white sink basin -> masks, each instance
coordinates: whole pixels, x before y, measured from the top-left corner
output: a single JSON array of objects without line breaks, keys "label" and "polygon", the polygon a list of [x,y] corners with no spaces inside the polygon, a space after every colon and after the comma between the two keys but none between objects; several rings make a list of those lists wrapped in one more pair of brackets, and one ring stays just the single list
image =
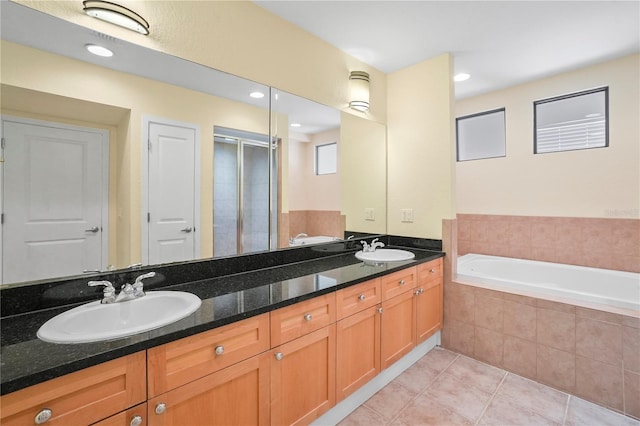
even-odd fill
[{"label": "white sink basin", "polygon": [[360,251],[355,254],[356,258],[364,261],[383,262],[390,262],[408,260],[412,259],[415,257],[414,253],[405,250],[395,249],[377,249],[373,252],[366,252]]},{"label": "white sink basin", "polygon": [[89,303],[66,311],[49,320],[41,326],[37,333],[39,339],[52,343],[85,343],[101,341],[125,337],[164,326],[186,317],[196,311],[201,306],[201,300],[193,294],[187,292],[173,291],[157,291],[148,293],[143,297],[128,301],[109,304],[102,304],[98,301]]}]

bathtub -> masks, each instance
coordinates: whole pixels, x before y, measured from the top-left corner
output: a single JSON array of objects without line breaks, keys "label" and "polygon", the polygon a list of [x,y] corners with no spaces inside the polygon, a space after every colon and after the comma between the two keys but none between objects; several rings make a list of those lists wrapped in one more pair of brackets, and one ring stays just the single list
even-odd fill
[{"label": "bathtub", "polygon": [[457,258],[457,277],[454,281],[464,284],[476,285],[495,290],[568,303],[580,306],[640,317],[640,274],[636,273],[562,264],[476,254],[466,254]]},{"label": "bathtub", "polygon": [[292,238],[290,241],[290,246],[292,247],[304,245],[319,244],[330,242],[340,241],[340,238],[327,236],[304,236],[302,237]]}]

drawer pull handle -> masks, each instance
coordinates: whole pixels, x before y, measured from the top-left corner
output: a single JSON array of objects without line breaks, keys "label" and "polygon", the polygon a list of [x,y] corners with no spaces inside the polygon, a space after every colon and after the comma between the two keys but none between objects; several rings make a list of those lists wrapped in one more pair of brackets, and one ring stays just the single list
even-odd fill
[{"label": "drawer pull handle", "polygon": [[377,309],[378,313],[382,314],[383,313],[383,309],[384,308],[380,307]]},{"label": "drawer pull handle", "polygon": [[360,301],[364,301],[366,298],[367,297],[363,294],[360,294],[358,297],[358,298]]},{"label": "drawer pull handle", "polygon": [[275,358],[275,359],[279,361],[283,359],[284,356],[283,355],[281,352],[278,352],[274,354]]},{"label": "drawer pull handle", "polygon": [[215,347],[215,354],[219,356],[220,355],[224,354],[224,347],[221,345]]},{"label": "drawer pull handle", "polygon": [[433,268],[432,268],[428,271],[433,274],[434,272],[435,274],[435,269]]},{"label": "drawer pull handle", "polygon": [[43,408],[35,417],[34,420],[35,424],[39,424],[37,425],[43,424],[50,420],[53,414],[52,410],[47,408]]},{"label": "drawer pull handle", "polygon": [[420,295],[424,293],[424,289],[422,288],[418,289],[417,289],[414,294],[416,295]]},{"label": "drawer pull handle", "polygon": [[307,321],[311,321],[312,319],[312,315],[310,314],[306,314],[305,316],[304,314],[304,319]]},{"label": "drawer pull handle", "polygon": [[166,404],[161,402],[162,403],[158,403],[155,408],[155,412],[158,416],[159,415],[163,414],[166,410]]},{"label": "drawer pull handle", "polygon": [[143,418],[139,415],[135,415],[131,418],[130,425],[131,426],[138,426],[142,425],[143,421]]},{"label": "drawer pull handle", "polygon": [[406,284],[405,280],[403,279],[399,281],[399,285],[403,286],[404,285]]}]

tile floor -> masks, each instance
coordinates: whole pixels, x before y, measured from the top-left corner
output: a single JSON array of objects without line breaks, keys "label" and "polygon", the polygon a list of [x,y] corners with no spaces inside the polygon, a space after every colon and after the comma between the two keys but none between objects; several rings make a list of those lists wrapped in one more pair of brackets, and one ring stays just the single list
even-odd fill
[{"label": "tile floor", "polygon": [[393,381],[373,396],[341,422],[340,426],[362,425],[367,426],[383,425],[402,426],[435,425],[485,425],[498,426],[531,425],[640,426],[640,422],[568,394],[453,352],[439,348],[435,348]]}]

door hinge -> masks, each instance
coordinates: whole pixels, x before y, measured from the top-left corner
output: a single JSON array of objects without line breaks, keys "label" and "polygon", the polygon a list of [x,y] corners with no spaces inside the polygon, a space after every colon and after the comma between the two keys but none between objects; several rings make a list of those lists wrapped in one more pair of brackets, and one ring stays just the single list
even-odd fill
[{"label": "door hinge", "polygon": [[4,213],[1,213],[0,216],[0,224],[4,224]]},{"label": "door hinge", "polygon": [[0,147],[1,149],[5,149],[5,145],[6,141],[4,137],[2,137],[0,141]]},{"label": "door hinge", "polygon": [[147,222],[150,223],[150,212],[148,212],[147,215]]}]

